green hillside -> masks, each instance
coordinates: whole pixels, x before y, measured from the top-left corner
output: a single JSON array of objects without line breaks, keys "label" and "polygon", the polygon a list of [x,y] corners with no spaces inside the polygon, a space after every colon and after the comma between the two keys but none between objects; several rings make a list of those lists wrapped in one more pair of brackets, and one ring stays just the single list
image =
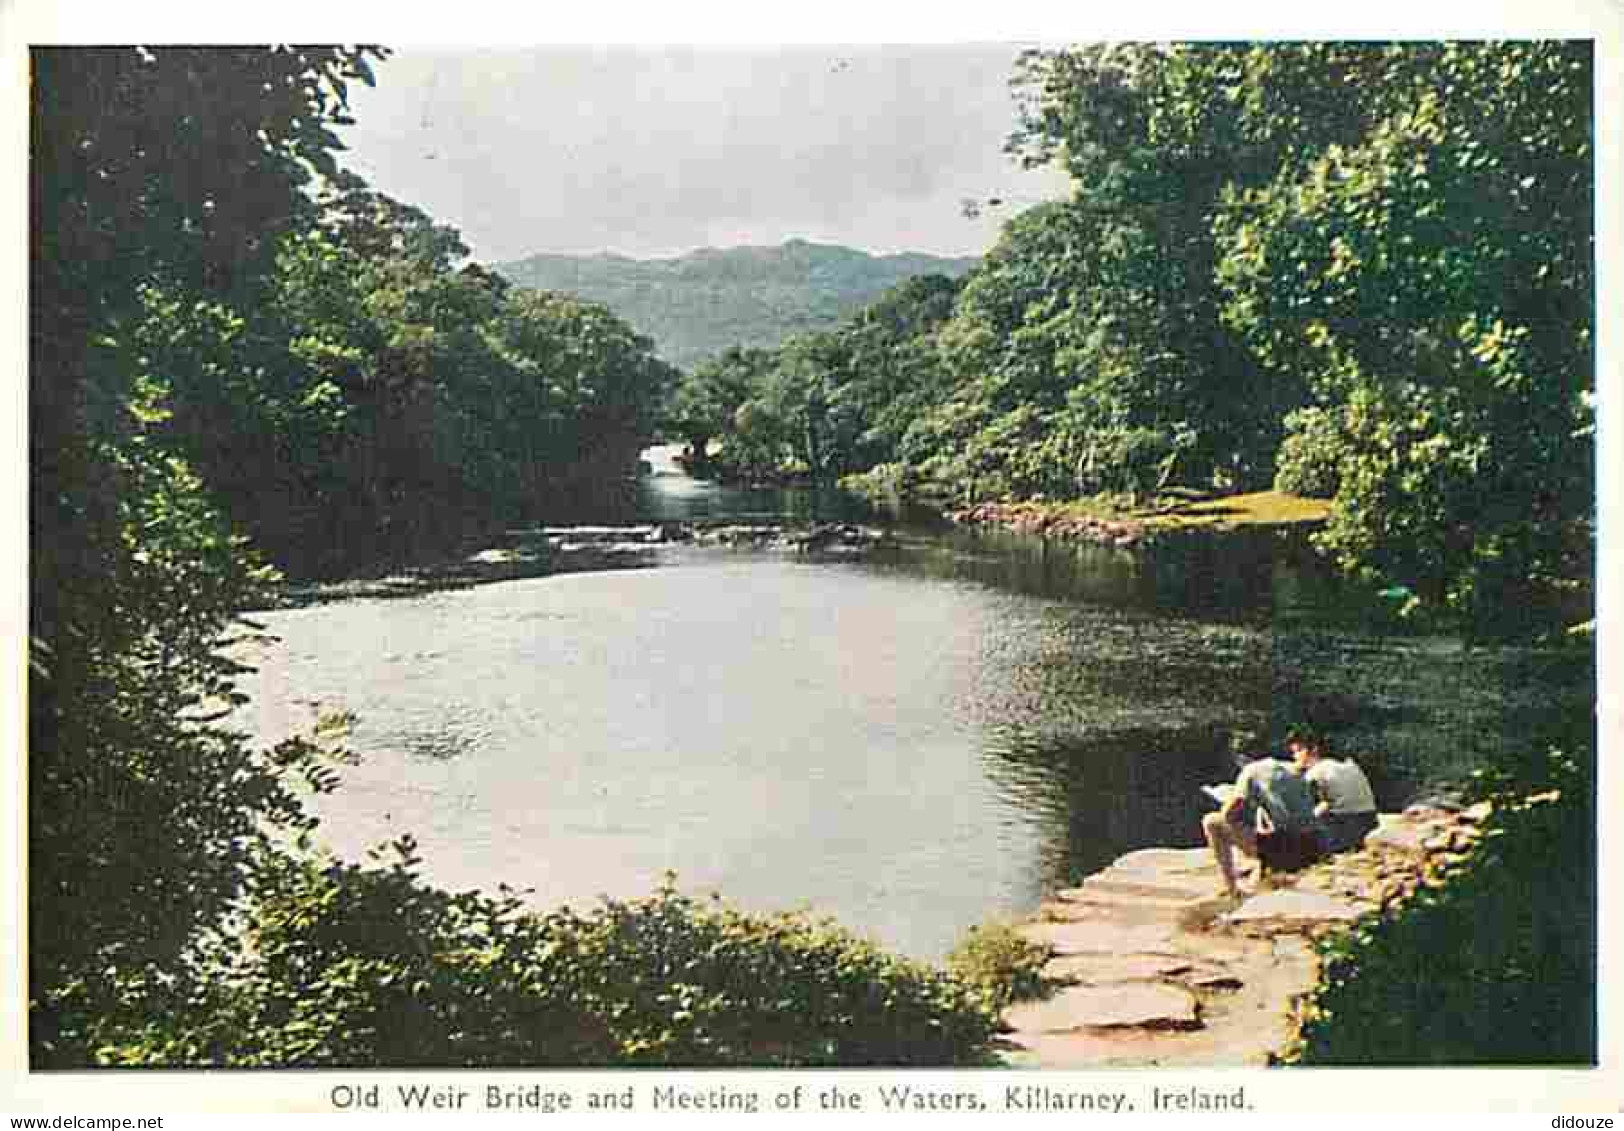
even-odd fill
[{"label": "green hillside", "polygon": [[791,334],[833,327],[906,278],[931,273],[959,276],[973,268],[979,260],[908,253],[880,257],[844,246],[815,244],[796,239],[777,247],[706,248],[672,259],[635,259],[609,254],[584,257],[545,254],[495,266],[496,271],[521,286],[571,293],[604,304],[654,341],[660,357],[685,368],[732,345],[775,347]]}]

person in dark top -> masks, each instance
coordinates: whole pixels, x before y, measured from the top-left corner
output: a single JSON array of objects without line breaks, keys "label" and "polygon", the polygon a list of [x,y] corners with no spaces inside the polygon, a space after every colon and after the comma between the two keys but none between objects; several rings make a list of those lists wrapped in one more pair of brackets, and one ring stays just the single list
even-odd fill
[{"label": "person in dark top", "polygon": [[1265,867],[1292,871],[1310,862],[1318,852],[1313,798],[1307,781],[1291,762],[1263,757],[1247,764],[1238,774],[1232,793],[1217,812],[1206,814],[1202,828],[1223,877],[1225,897],[1236,901],[1241,896],[1233,857],[1236,849],[1261,861]]}]

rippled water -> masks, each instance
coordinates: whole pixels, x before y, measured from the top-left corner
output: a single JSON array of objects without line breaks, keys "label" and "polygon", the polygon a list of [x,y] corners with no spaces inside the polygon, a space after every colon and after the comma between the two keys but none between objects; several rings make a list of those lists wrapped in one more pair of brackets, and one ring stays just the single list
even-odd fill
[{"label": "rippled water", "polygon": [[[1268,729],[1308,693],[1348,700],[1347,739],[1367,751],[1386,802],[1406,799],[1430,759],[1474,757],[1529,689],[1526,653],[1463,651],[1453,641],[1392,639],[1275,615],[1280,591],[1301,595],[1301,579],[1266,557],[1241,562],[1196,556],[1144,562],[1122,552],[905,531],[896,550],[869,562],[815,562],[759,552],[664,550],[661,568],[545,577],[397,600],[346,600],[264,616],[281,643],[263,653],[244,724],[266,739],[309,726],[323,709],[355,712],[351,746],[360,756],[337,794],[319,800],[325,841],[347,858],[408,831],[418,839],[431,879],[447,887],[529,887],[540,905],[648,895],[668,869],[686,891],[715,890],[753,910],[809,907],[916,957],[939,958],[974,922],[1031,909],[1043,893],[1136,846],[1197,843],[1201,783],[1232,775],[1231,732]],[[666,518],[784,509],[784,495],[733,495],[671,473],[649,480],[646,513]]]}]

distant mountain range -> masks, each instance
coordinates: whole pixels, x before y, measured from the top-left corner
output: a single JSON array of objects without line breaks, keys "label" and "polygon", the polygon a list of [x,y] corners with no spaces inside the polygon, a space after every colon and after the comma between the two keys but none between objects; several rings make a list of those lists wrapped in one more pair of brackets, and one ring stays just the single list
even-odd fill
[{"label": "distant mountain range", "polygon": [[670,259],[634,259],[611,254],[577,256],[544,254],[494,266],[496,271],[520,286],[571,293],[605,305],[655,343],[660,357],[686,368],[733,345],[774,347],[794,333],[831,328],[878,298],[885,290],[914,275],[937,273],[957,277],[977,266],[978,258],[948,258],[918,253],[875,256],[857,249],[793,239],[777,247],[706,248]]}]

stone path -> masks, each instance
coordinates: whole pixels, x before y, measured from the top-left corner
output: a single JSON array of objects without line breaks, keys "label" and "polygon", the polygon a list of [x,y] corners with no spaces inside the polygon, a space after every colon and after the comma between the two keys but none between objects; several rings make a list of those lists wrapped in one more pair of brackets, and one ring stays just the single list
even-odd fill
[{"label": "stone path", "polygon": [[1259,891],[1255,872],[1242,881],[1248,895],[1238,907],[1219,897],[1221,879],[1208,849],[1146,849],[1125,855],[1075,888],[1054,892],[1019,932],[1051,949],[1045,974],[1058,986],[1045,1000],[1017,1003],[1005,1011],[1007,1061],[1016,1066],[1076,1069],[1127,1066],[1252,1066],[1268,1064],[1293,1038],[1295,1000],[1315,985],[1319,969],[1313,940],[1407,896],[1420,884],[1434,881],[1443,866],[1471,849],[1486,807],[1456,813],[1422,807],[1385,815],[1361,851],[1341,854]]}]

